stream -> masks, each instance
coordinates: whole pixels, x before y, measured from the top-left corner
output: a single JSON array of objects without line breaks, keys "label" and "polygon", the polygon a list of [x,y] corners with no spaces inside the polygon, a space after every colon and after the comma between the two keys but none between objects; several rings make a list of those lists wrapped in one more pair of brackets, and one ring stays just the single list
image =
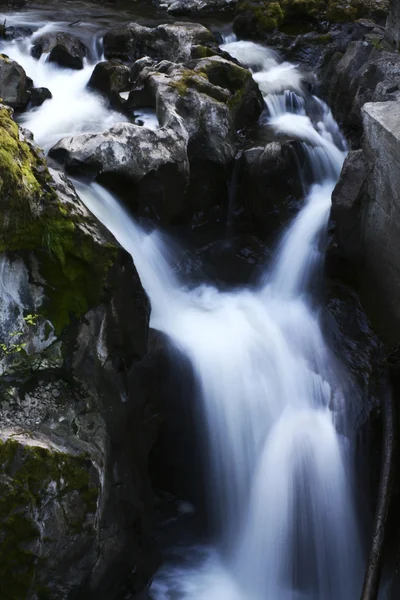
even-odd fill
[{"label": "stream", "polygon": [[[207,511],[216,531],[210,544],[178,545],[170,548],[169,556],[156,575],[150,591],[152,600],[355,600],[360,594],[365,564],[365,554],[356,507],[352,420],[357,399],[353,377],[336,355],[322,325],[324,307],[320,303],[324,254],[332,193],[346,154],[346,143],[326,103],[305,90],[301,68],[283,61],[274,51],[255,43],[226,38],[222,49],[251,69],[265,99],[265,108],[260,124],[277,135],[298,139],[312,175],[313,184],[303,183],[307,192],[298,215],[288,225],[255,287],[245,284],[230,290],[208,283],[192,286],[177,273],[168,239],[156,230],[149,234],[129,214],[117,197],[96,183],[76,183],[81,200],[131,254],[152,306],[151,326],[164,333],[193,366],[197,399],[205,423],[203,435],[204,459],[208,472]],[[18,117],[20,124],[33,132],[36,142],[47,151],[61,138],[88,131],[102,131],[127,117],[109,109],[101,97],[86,89],[94,65],[102,59],[101,39],[103,23],[74,30],[78,35],[83,28],[91,39],[91,56],[81,71],[71,71],[29,55],[33,40],[43,32],[68,26],[66,21],[51,21],[45,11],[8,14],[8,23],[27,24],[36,30],[32,37],[0,44],[0,50],[21,64],[36,85],[50,88],[54,98]],[[140,115],[145,127],[155,127],[153,114]]]}]

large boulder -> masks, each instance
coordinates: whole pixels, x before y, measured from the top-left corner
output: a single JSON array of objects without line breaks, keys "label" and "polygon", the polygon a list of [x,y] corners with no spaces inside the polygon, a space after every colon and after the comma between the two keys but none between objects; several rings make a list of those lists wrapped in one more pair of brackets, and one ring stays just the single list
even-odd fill
[{"label": "large boulder", "polygon": [[181,62],[202,56],[206,56],[218,53],[218,48],[213,34],[204,26],[196,23],[183,23],[164,24],[154,28],[150,28],[134,23],[117,27],[107,32],[104,38],[104,52],[107,59],[116,58],[129,61],[133,61],[145,55],[161,60],[167,60]]},{"label": "large boulder", "polygon": [[86,172],[124,193],[134,210],[143,215],[170,223],[188,221],[196,215],[201,219],[210,212],[221,209],[226,202],[227,188],[226,182],[237,150],[237,129],[257,119],[263,106],[261,95],[249,71],[219,56],[191,61],[184,66],[165,61],[155,65],[146,61],[123,108],[129,112],[146,107],[154,110],[160,126],[154,130],[132,124],[119,124],[103,134],[87,134],[61,140],[50,152],[51,156],[66,165],[68,170]]},{"label": "large boulder", "polygon": [[157,434],[157,422],[140,381],[141,362],[147,351],[149,304],[131,259],[81,202],[71,184],[60,171],[49,171],[42,155],[12,119],[9,109],[0,105],[0,269],[3,277],[0,328],[0,511],[1,596],[16,600],[44,597],[112,600],[129,595],[136,598],[145,588],[158,562],[151,534],[152,495],[146,463]]},{"label": "large boulder", "polygon": [[183,195],[187,181],[188,171],[185,138],[170,130],[162,129],[154,130],[128,123],[119,123],[104,133],[96,134],[85,134],[63,139],[51,149],[50,155],[63,164],[70,173],[90,174],[128,198],[132,207],[141,214],[167,221],[174,220],[185,211]]},{"label": "large boulder", "polygon": [[96,65],[88,84],[89,87],[97,91],[109,99],[112,106],[119,107],[119,94],[128,91],[132,88],[132,70],[127,66],[117,61],[103,61]]},{"label": "large boulder", "polygon": [[22,110],[26,107],[30,97],[30,93],[31,81],[28,79],[24,70],[18,63],[12,60],[4,54],[0,54],[0,98],[7,104],[17,110]]},{"label": "large boulder", "polygon": [[42,54],[49,54],[49,61],[59,64],[60,66],[78,70],[83,68],[83,60],[88,54],[87,48],[79,38],[70,34],[62,32],[57,33],[49,32],[36,37],[33,42],[31,53],[33,57],[39,59]]}]

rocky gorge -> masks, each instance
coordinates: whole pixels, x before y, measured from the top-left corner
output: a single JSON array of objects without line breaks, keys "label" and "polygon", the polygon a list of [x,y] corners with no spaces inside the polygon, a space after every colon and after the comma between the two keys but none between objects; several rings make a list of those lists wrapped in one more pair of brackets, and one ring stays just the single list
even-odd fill
[{"label": "rocky gorge", "polygon": [[[289,544],[281,552],[295,557],[293,588],[307,599],[377,598],[379,581],[389,600],[397,598],[400,524],[394,510],[399,491],[393,446],[398,418],[389,423],[387,406],[397,406],[397,351],[400,308],[398,233],[398,141],[400,133],[400,77],[398,2],[255,2],[212,0],[119,3],[100,6],[69,1],[54,16],[52,3],[7,3],[0,28],[0,282],[0,596],[8,600],[239,599],[288,598],[258,573],[274,572],[274,555],[256,545],[257,534],[244,527],[243,546],[221,556],[241,578],[241,592],[229,581],[186,582],[187,572],[202,573],[215,555],[195,545],[226,529],[222,545],[235,547],[224,514],[245,520],[238,501],[252,484],[248,474],[240,487],[234,466],[253,450],[243,425],[271,418],[254,411],[250,398],[282,396],[275,373],[282,369],[283,379],[308,380],[302,364],[312,364],[313,391],[320,376],[337,431],[321,417],[317,426],[332,443],[327,465],[348,454],[346,445],[335,453],[336,436],[346,438],[352,449],[346,472],[317,482],[336,490],[337,530],[347,529],[346,544],[326,526],[316,480],[312,477],[314,504],[305,491],[293,492],[310,531],[319,527],[337,542],[326,545],[329,567],[347,547],[349,558],[338,562],[343,588],[323,574],[319,583]],[[315,280],[295,285],[302,272],[302,246],[291,247],[282,230],[296,225],[314,192],[329,218],[304,246],[312,249]],[[229,433],[217,433],[225,448],[218,447],[198,403],[201,396],[212,399],[212,420],[231,425]],[[355,535],[350,526],[352,501],[360,508],[360,568]],[[215,411],[220,395],[229,408],[247,400],[235,423],[232,414]],[[254,347],[243,334],[250,320],[263,336]],[[253,563],[266,554],[259,571],[247,566],[245,548],[251,548]],[[282,492],[272,465],[267,465],[264,477]],[[224,505],[216,518],[209,509],[209,495]],[[287,240],[289,252],[276,255],[277,239]],[[294,545],[321,543],[303,539],[293,526]],[[324,272],[325,285],[308,304],[319,277]],[[316,456],[324,442],[306,434]],[[353,472],[354,497],[341,482]],[[388,478],[380,477],[380,455],[386,457]],[[282,430],[278,439],[297,440],[291,428]],[[373,515],[386,535],[378,542]],[[233,319],[224,330],[222,306]],[[340,172],[330,207],[331,183]],[[258,285],[268,310],[258,305]],[[317,318],[309,308],[321,301]],[[300,412],[294,422],[308,428]],[[204,314],[215,315],[215,322],[202,321]],[[303,341],[302,319],[310,337]],[[341,406],[341,395],[349,400],[347,410]],[[297,384],[288,396],[302,394]],[[374,558],[367,562],[372,538]],[[305,481],[312,467],[303,465]],[[244,495],[251,510],[256,501]]]}]

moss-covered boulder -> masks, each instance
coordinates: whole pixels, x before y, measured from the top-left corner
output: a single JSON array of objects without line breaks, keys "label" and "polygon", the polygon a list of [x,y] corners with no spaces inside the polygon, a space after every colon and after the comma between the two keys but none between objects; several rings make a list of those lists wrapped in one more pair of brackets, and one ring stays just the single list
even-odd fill
[{"label": "moss-covered boulder", "polygon": [[45,298],[39,311],[49,319],[58,335],[69,322],[70,318],[82,316],[101,296],[105,275],[115,259],[117,244],[94,220],[77,200],[72,190],[67,194],[69,184],[56,175],[56,181],[50,174],[43,156],[24,135],[12,118],[11,111],[3,105],[0,109],[0,252],[25,252],[34,251],[39,264],[39,271],[43,277]]},{"label": "moss-covered boulder", "polygon": [[[8,600],[19,600],[30,597],[44,598],[61,597],[66,587],[64,581],[67,574],[62,571],[69,554],[87,552],[87,560],[94,560],[96,553],[96,542],[93,534],[101,489],[98,470],[89,455],[69,453],[65,448],[61,451],[43,439],[33,439],[27,436],[6,437],[0,433],[0,596]],[[73,567],[68,573],[76,585],[80,584]]]},{"label": "moss-covered boulder", "polygon": [[147,353],[149,305],[130,256],[88,211],[63,173],[49,168],[28,132],[21,130],[13,120],[10,108],[0,105],[0,264],[2,295],[0,307],[0,597],[10,600],[64,600],[68,598],[114,600],[131,592],[142,592],[154,570],[157,556],[151,536],[152,493],[146,464],[157,434],[157,420],[141,383],[139,365]]}]

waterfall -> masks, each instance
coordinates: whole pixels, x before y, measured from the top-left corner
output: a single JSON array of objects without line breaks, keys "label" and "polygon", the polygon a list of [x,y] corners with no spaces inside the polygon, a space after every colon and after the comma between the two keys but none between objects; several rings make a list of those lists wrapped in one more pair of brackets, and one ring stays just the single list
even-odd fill
[{"label": "waterfall", "polygon": [[[352,489],[351,448],[347,417],[352,402],[348,375],[330,349],[321,327],[320,308],[312,293],[323,262],[323,248],[332,192],[345,156],[346,145],[327,106],[304,89],[300,68],[282,61],[274,51],[250,42],[231,41],[223,45],[224,50],[251,68],[265,98],[266,114],[259,124],[302,142],[314,179],[299,215],[292,221],[277,248],[274,261],[256,288],[224,291],[206,284],[191,290],[174,272],[172,256],[165,238],[155,231],[149,235],[141,229],[113,195],[97,184],[77,184],[78,193],[91,211],[102,221],[132,256],[152,305],[151,326],[164,332],[191,362],[197,383],[198,399],[187,398],[201,405],[207,429],[203,432],[209,509],[216,525],[217,539],[211,547],[183,548],[174,564],[165,564],[156,578],[151,591],[154,600],[356,600],[362,587],[362,556]],[[106,129],[119,116],[106,109],[100,98],[84,89],[93,65],[75,74],[29,58],[29,41],[8,44],[6,52],[24,66],[37,84],[49,86],[55,98],[23,117],[24,124],[34,132],[37,140],[47,147],[63,135],[94,128]]]}]

